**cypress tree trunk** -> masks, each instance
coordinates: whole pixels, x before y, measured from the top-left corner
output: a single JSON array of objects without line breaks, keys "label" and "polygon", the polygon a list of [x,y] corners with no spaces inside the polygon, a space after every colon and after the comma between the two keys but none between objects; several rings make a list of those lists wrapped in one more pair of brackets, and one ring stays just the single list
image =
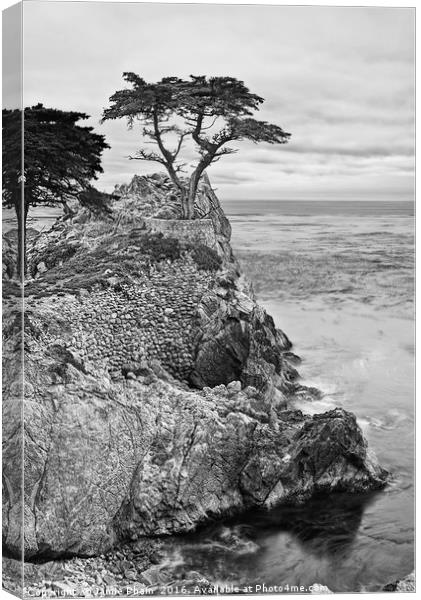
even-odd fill
[{"label": "cypress tree trunk", "polygon": [[188,194],[185,190],[181,190],[180,192],[181,198],[182,218],[185,219],[189,219],[188,212]]},{"label": "cypress tree trunk", "polygon": [[188,208],[188,219],[194,219],[195,214],[195,210],[194,206],[197,192],[198,186],[202,172],[202,170],[196,169],[193,173],[190,180],[188,196],[187,202]]},{"label": "cypress tree trunk", "polygon": [[15,204],[15,208],[18,224],[18,240],[17,267],[17,277],[22,284],[24,280],[27,272],[26,234],[26,225],[29,206],[27,202],[23,202],[20,197]]}]

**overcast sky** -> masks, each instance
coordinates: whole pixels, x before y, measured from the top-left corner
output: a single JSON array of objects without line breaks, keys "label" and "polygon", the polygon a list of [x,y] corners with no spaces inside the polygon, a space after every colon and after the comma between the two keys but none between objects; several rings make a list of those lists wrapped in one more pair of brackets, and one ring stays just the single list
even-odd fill
[{"label": "overcast sky", "polygon": [[230,75],[243,80],[251,91],[264,97],[266,101],[257,117],[278,124],[293,135],[289,144],[277,146],[240,142],[238,154],[223,159],[208,170],[212,182],[223,198],[263,198],[412,199],[414,158],[414,13],[413,9],[253,6],[72,3],[30,1],[24,4],[25,105],[42,102],[48,106],[85,111],[92,116],[90,124],[105,135],[112,148],[103,154],[104,173],[97,184],[100,189],[111,191],[116,183],[127,182],[134,173],[155,172],[160,165],[129,161],[126,157],[142,145],[140,126],[129,132],[124,120],[99,124],[101,113],[113,91],[124,87],[122,71],[134,71],[150,82],[172,75],[186,77],[191,74]]}]

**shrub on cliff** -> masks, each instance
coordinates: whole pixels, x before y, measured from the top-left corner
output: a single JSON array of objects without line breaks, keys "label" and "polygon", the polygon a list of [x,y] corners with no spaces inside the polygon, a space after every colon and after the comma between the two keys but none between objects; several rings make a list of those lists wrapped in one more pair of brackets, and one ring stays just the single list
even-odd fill
[{"label": "shrub on cliff", "polygon": [[217,253],[216,251],[209,247],[204,244],[199,244],[196,246],[192,247],[191,253],[193,258],[195,262],[201,270],[215,271],[218,270],[221,265],[222,261],[221,257]]},{"label": "shrub on cliff", "polygon": [[162,233],[146,233],[141,237],[137,243],[142,253],[147,254],[152,263],[168,259],[168,260],[173,261],[179,259],[181,255],[181,249],[179,240],[174,238],[164,237]]},{"label": "shrub on cliff", "polygon": [[32,277],[35,277],[38,265],[43,262],[48,270],[69,260],[78,251],[78,246],[72,245],[65,241],[59,243],[55,242],[48,245],[43,251],[32,258],[29,265],[29,270]]},{"label": "shrub on cliff", "polygon": [[82,207],[86,208],[94,215],[98,217],[106,217],[112,218],[112,210],[110,205],[113,198],[113,195],[101,192],[91,185],[85,190],[83,190],[79,196],[79,202]]}]

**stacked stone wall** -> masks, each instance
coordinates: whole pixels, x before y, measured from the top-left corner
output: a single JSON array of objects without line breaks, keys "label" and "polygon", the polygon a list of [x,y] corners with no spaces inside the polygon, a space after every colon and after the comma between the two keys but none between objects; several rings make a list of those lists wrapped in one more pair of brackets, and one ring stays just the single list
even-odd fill
[{"label": "stacked stone wall", "polygon": [[197,308],[203,295],[209,286],[209,274],[198,270],[192,262],[178,261],[174,263],[161,264],[159,270],[153,270],[149,276],[142,277],[134,284],[125,284],[117,291],[112,289],[93,291],[77,297],[72,295],[54,296],[37,301],[38,305],[33,317],[35,326],[39,314],[46,315],[40,304],[53,311],[54,317],[67,323],[67,331],[50,326],[42,339],[51,347],[59,344],[81,361],[88,372],[108,371],[116,379],[126,376],[136,376],[143,364],[156,358],[166,370],[179,380],[186,380],[192,369],[194,340],[197,330]]}]

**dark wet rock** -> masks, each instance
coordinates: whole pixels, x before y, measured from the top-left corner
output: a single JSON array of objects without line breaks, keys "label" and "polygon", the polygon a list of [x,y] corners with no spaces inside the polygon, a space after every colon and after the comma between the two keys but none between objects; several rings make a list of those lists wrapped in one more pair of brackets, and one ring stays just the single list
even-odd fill
[{"label": "dark wet rock", "polygon": [[221,384],[227,384],[232,381],[240,379],[250,351],[250,330],[246,323],[242,328],[242,323],[238,320],[233,319],[226,322],[220,328],[218,322],[208,331],[204,332],[204,338],[207,333],[207,338],[199,340],[197,346],[198,350],[190,380],[195,385],[200,388],[207,386],[212,387]]},{"label": "dark wet rock", "polygon": [[310,401],[317,400],[323,397],[323,393],[319,389],[312,387],[297,385],[293,391],[294,397],[301,400]]},{"label": "dark wet rock", "polygon": [[415,581],[415,571],[409,574],[409,575],[402,579],[385,585],[382,589],[382,591],[389,592],[416,592]]},{"label": "dark wet rock", "polygon": [[190,379],[196,387],[213,386],[222,383],[226,384],[233,380],[240,380],[244,387],[251,386],[267,394],[273,394],[274,386],[285,394],[291,392],[291,385],[298,377],[298,373],[283,356],[283,352],[291,345],[285,334],[275,327],[273,320],[256,301],[250,284],[241,276],[228,279],[226,273],[222,272],[223,286],[217,277],[214,289],[209,291],[203,296],[198,310],[199,318],[199,335],[196,341],[196,350],[193,369]]},{"label": "dark wet rock", "polygon": [[289,362],[290,364],[297,365],[301,364],[301,358],[292,352],[284,352],[283,354],[283,358]]},{"label": "dark wet rock", "polygon": [[318,490],[326,492],[344,490],[351,490],[355,492],[365,491],[381,486],[387,476],[387,472],[379,467],[368,451],[367,444],[357,423],[355,415],[342,409],[338,408],[325,413],[314,415],[312,419],[308,420],[297,433],[294,439],[294,447],[291,457],[291,479],[308,476]]}]

